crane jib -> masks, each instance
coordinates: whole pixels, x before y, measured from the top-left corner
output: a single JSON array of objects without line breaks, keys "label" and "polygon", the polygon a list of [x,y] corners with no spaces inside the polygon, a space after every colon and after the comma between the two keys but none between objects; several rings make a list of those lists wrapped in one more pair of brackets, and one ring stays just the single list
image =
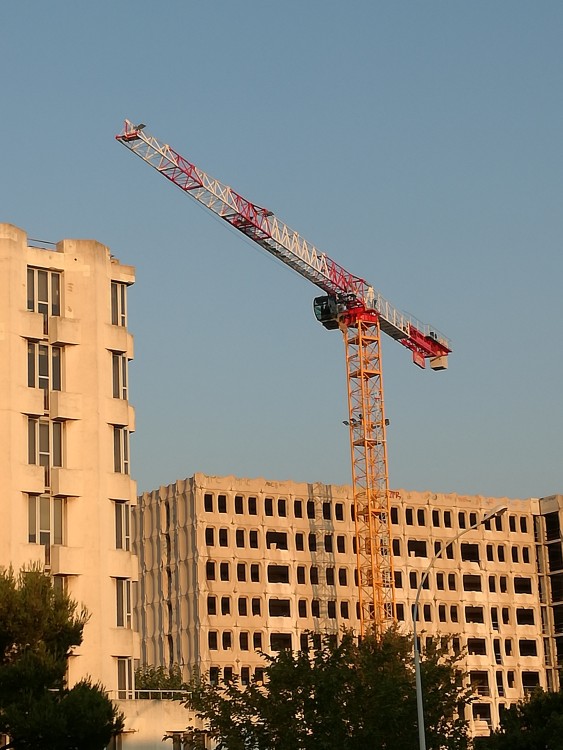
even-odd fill
[{"label": "crane jib", "polygon": [[348,301],[351,307],[359,305],[365,309],[377,312],[382,331],[411,350],[416,364],[424,365],[424,359],[437,360],[435,369],[442,369],[451,350],[450,341],[434,328],[415,319],[394,307],[365,280],[350,273],[276,217],[273,212],[246,199],[231,188],[212,178],[170,147],[146,133],[144,125],[136,126],[126,120],[124,131],[115,138],[189,195],[326,293]]}]

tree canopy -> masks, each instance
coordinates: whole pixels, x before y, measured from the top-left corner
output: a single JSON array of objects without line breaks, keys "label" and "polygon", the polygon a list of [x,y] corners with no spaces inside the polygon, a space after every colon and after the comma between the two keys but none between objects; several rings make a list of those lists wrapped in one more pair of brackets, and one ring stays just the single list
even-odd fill
[{"label": "tree canopy", "polygon": [[73,647],[80,645],[88,617],[86,612],[66,595],[55,591],[49,578],[39,569],[22,570],[16,577],[12,570],[0,570],[0,732],[10,736],[10,743],[3,747],[18,750],[104,750],[114,733],[123,729],[123,719],[100,685],[85,679],[68,689],[65,684],[67,662]]},{"label": "tree canopy", "polygon": [[563,692],[548,692],[538,689],[527,700],[519,702],[503,712],[498,729],[492,732],[489,738],[480,738],[476,745],[476,750],[563,750]]},{"label": "tree canopy", "polygon": [[[189,687],[191,692],[186,702],[187,707],[194,710],[208,732],[217,742],[217,750],[360,750],[371,749],[400,750],[418,746],[415,683],[412,653],[412,639],[391,628],[379,639],[369,636],[358,642],[350,633],[344,633],[338,644],[327,638],[320,647],[308,652],[282,651],[274,657],[265,656],[264,682],[253,682],[247,686],[240,685],[237,678],[217,685],[211,684],[207,676],[195,679]],[[468,743],[466,721],[457,714],[458,705],[467,699],[461,675],[456,669],[457,657],[452,655],[445,640],[431,640],[425,652],[422,667],[425,701],[425,719],[428,750],[466,750]],[[184,739],[187,744],[197,740],[201,730],[190,726]]]}]

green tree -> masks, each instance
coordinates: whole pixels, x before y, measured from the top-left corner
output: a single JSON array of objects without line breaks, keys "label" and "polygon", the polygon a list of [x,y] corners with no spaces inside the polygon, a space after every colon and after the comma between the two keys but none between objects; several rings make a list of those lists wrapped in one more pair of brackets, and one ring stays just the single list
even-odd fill
[{"label": "green tree", "polygon": [[169,698],[175,697],[175,693],[167,691],[180,691],[184,688],[180,666],[175,664],[169,667],[145,665],[140,666],[135,672],[135,686],[139,693],[139,697],[148,699]]},{"label": "green tree", "polygon": [[[264,683],[253,682],[247,686],[240,686],[237,679],[213,686],[207,678],[195,679],[191,685],[186,705],[194,710],[208,732],[218,743],[217,750],[362,750],[369,749],[401,750],[418,745],[412,640],[391,628],[380,640],[370,636],[358,642],[347,632],[336,645],[330,638],[310,653],[283,651],[274,657],[267,657]],[[446,640],[433,640],[426,649],[422,665],[422,676],[424,685],[428,750],[465,750],[468,746],[466,722],[457,713],[458,706],[469,698],[462,685],[462,675],[456,670],[457,657],[452,656]],[[201,728],[189,727],[184,739],[187,748],[198,738]]]},{"label": "green tree", "polygon": [[84,609],[79,610],[77,604],[64,594],[55,592],[49,578],[37,567],[14,574],[12,570],[0,570],[0,733],[10,735],[11,741],[3,747],[18,750],[102,750],[108,743],[112,735],[123,728],[123,719],[100,685],[84,680],[69,690],[65,685],[67,662],[73,647],[80,645],[88,616]]},{"label": "green tree", "polygon": [[481,738],[475,744],[476,750],[563,750],[563,692],[545,692],[538,688],[527,700],[521,701],[507,709],[502,715],[499,728],[487,738]]}]

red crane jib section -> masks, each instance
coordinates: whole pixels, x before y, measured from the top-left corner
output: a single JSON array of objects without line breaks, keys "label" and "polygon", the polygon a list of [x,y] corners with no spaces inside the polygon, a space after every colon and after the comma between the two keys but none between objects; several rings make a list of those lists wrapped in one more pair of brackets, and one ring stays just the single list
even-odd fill
[{"label": "red crane jib section", "polygon": [[[376,322],[381,319],[376,310],[369,309],[361,302],[370,286],[365,280],[350,273],[336,262],[325,255],[327,279],[316,284],[330,295],[348,297],[346,309],[342,314],[343,321],[349,326],[360,320]],[[274,248],[276,241],[272,234],[270,219],[274,213],[251,202],[229,187],[230,199],[235,203],[235,211],[219,215],[222,219],[255,242],[276,255]],[[411,323],[408,334],[389,330],[382,324],[382,329],[412,351],[414,363],[424,369],[426,359],[435,360],[448,355],[452,351],[441,342],[419,331]],[[160,173],[187,193],[205,187],[200,170],[168,145],[167,147],[174,158],[158,169]],[[131,129],[119,134],[117,138],[124,141],[132,141],[139,138],[138,129]]]}]

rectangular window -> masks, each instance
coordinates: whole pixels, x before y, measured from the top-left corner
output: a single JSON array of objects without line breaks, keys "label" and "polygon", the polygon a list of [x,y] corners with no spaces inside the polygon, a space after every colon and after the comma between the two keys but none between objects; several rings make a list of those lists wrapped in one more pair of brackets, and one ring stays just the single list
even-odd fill
[{"label": "rectangular window", "polygon": [[302,506],[302,502],[300,499],[296,499],[295,501],[294,499],[294,517],[297,518],[302,518],[303,513]]},{"label": "rectangular window", "polygon": [[112,355],[112,386],[113,398],[127,400],[128,394],[127,386],[128,380],[127,372],[128,364],[128,360],[126,355],[122,353],[114,353]]},{"label": "rectangular window", "polygon": [[116,542],[116,549],[130,551],[130,503],[121,501],[115,501],[115,520]]},{"label": "rectangular window", "polygon": [[244,529],[238,529],[237,528],[235,537],[236,541],[236,546],[239,548],[244,548],[245,544],[245,533]]},{"label": "rectangular window", "polygon": [[57,272],[28,267],[27,272],[27,310],[43,314],[44,322],[44,334],[48,333],[48,320],[49,316],[60,316],[60,298],[61,274]]},{"label": "rectangular window", "polygon": [[243,496],[239,495],[235,495],[235,514],[239,514],[237,515],[243,514]]},{"label": "rectangular window", "polygon": [[129,475],[129,432],[126,427],[114,426],[113,428],[114,442],[114,472]]},{"label": "rectangular window", "polygon": [[117,657],[117,675],[118,697],[121,700],[133,698],[133,671],[132,658],[128,657]]},{"label": "rectangular window", "polygon": [[63,426],[61,422],[53,422],[43,419],[30,418],[28,420],[28,464],[39,465],[44,468],[45,476],[45,487],[50,487],[50,468],[55,467],[62,467],[63,448],[62,441]]},{"label": "rectangular window", "polygon": [[258,548],[258,532],[255,530],[250,530],[249,535],[249,544],[250,548]]},{"label": "rectangular window", "polygon": [[126,293],[127,284],[115,281],[111,281],[111,323],[114,325],[125,327],[127,322]]},{"label": "rectangular window", "polygon": [[45,564],[50,565],[50,549],[52,545],[64,545],[66,517],[66,498],[58,497],[53,498],[45,495],[28,495],[28,542],[34,544],[42,544],[45,548]]},{"label": "rectangular window", "polygon": [[128,628],[129,630],[132,626],[131,591],[131,581],[127,579],[116,578],[116,604],[117,616],[116,621],[117,627]]},{"label": "rectangular window", "polygon": [[44,392],[44,407],[47,412],[49,406],[49,391],[61,391],[61,363],[62,351],[61,347],[42,344],[35,342],[28,342],[28,386],[34,388],[41,388]]},{"label": "rectangular window", "polygon": [[264,512],[266,516],[273,516],[273,498],[269,497],[266,497],[264,501]]}]

